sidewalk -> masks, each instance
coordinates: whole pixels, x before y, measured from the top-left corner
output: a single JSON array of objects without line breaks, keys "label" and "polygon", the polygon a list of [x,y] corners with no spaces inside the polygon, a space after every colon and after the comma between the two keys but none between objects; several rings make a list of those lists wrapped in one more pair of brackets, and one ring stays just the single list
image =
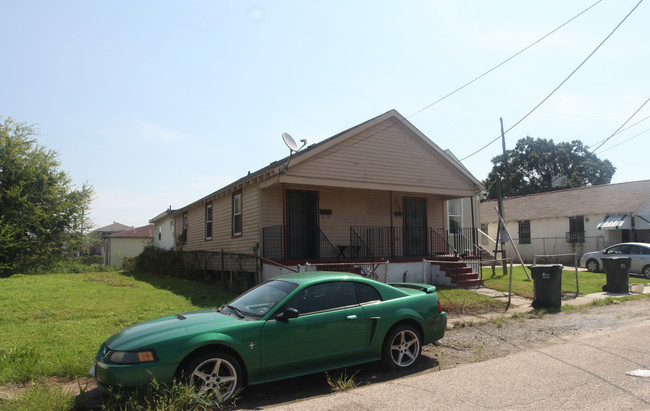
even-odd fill
[{"label": "sidewalk", "polygon": [[[512,294],[510,307],[506,312],[488,313],[480,315],[468,316],[459,316],[457,315],[448,317],[448,326],[452,327],[457,324],[470,321],[479,322],[495,318],[530,312],[534,310],[532,307],[532,300]],[[562,305],[577,306],[588,305],[597,300],[605,299],[609,297],[616,298],[639,294],[641,293],[618,293],[600,292],[562,300]],[[630,284],[639,283],[645,284],[648,280],[639,278],[637,282],[630,282]],[[643,294],[650,294],[650,286],[644,286]],[[501,299],[507,302],[507,297],[502,297]]]}]

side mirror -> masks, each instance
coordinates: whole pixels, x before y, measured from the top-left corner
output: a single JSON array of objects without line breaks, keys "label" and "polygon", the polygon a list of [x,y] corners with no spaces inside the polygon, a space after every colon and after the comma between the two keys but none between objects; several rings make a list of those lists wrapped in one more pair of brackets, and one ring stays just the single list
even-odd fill
[{"label": "side mirror", "polygon": [[276,320],[286,321],[292,318],[296,318],[299,317],[299,312],[297,309],[293,308],[287,308],[276,316]]}]

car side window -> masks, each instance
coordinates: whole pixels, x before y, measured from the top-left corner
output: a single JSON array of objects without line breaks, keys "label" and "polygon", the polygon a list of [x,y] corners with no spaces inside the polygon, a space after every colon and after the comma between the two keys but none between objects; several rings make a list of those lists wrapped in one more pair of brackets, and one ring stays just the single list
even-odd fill
[{"label": "car side window", "polygon": [[639,254],[644,255],[650,255],[650,248],[640,246]]},{"label": "car side window", "polygon": [[637,255],[641,254],[641,249],[639,246],[633,245],[635,246],[630,246],[628,254],[633,255]]},{"label": "car side window", "polygon": [[358,302],[361,304],[372,302],[380,301],[382,300],[381,296],[377,290],[373,287],[369,285],[361,283],[356,283],[356,287]]},{"label": "car side window", "polygon": [[301,315],[340,308],[357,304],[357,298],[354,283],[350,282],[332,282],[315,285],[307,288],[299,292],[286,303],[285,308],[296,308]]},{"label": "car side window", "polygon": [[615,254],[613,255],[622,254],[628,254],[629,246],[623,245],[622,246],[618,246],[612,247],[611,248],[607,250],[606,254]]}]

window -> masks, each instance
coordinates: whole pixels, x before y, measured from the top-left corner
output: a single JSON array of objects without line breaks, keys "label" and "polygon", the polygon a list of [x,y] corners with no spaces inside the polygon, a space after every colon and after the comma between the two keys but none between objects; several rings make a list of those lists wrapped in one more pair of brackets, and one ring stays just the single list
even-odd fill
[{"label": "window", "polygon": [[447,201],[449,230],[451,232],[456,232],[461,230],[463,226],[463,219],[462,212],[463,206],[462,199],[456,199]]},{"label": "window", "polygon": [[518,223],[519,229],[518,227],[519,239],[519,244],[531,244],[531,239],[530,220],[526,220],[522,221],[519,221]]},{"label": "window", "polygon": [[291,298],[284,308],[296,308],[301,315],[356,305],[357,299],[354,282],[330,282],[316,285],[306,288]]},{"label": "window", "polygon": [[238,236],[242,235],[242,196],[241,192],[236,192],[238,193],[233,194],[232,207],[232,236]]},{"label": "window", "polygon": [[585,241],[584,220],[584,216],[578,216],[574,217],[569,217],[569,226],[570,230],[567,234],[566,241],[572,243],[584,243]]},{"label": "window", "polygon": [[158,240],[161,240],[162,236],[162,228],[160,225],[158,228]]},{"label": "window", "polygon": [[211,240],[212,236],[212,203],[208,203],[207,205],[206,203],[205,214],[205,239],[207,240]]},{"label": "window", "polygon": [[381,297],[377,290],[373,287],[369,285],[360,283],[356,283],[356,287],[358,302],[362,304],[371,302],[382,301]]}]

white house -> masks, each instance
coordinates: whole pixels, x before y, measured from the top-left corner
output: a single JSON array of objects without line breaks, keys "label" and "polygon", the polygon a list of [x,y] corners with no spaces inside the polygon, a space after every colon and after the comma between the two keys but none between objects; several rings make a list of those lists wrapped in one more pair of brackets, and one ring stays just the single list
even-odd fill
[{"label": "white house", "polygon": [[154,225],[148,225],[142,227],[134,228],[109,235],[106,239],[104,247],[104,264],[114,266],[120,268],[124,268],[124,258],[133,257],[139,255],[145,247],[152,244],[153,230]]},{"label": "white house", "polygon": [[175,211],[170,208],[153,218],[149,220],[149,223],[153,224],[153,245],[159,248],[169,250],[173,249],[175,242],[175,237],[174,222],[172,215]]},{"label": "white house", "polygon": [[[503,199],[504,212],[508,231],[512,237],[506,247],[507,256],[514,256],[513,243],[517,248],[526,262],[532,262],[534,255],[547,255],[575,253],[580,257],[583,253],[598,250],[615,243],[631,241],[650,242],[650,180],[576,188]],[[497,201],[492,200],[481,203],[480,214],[482,231],[495,241],[497,235],[498,219],[496,210]],[[483,236],[482,245],[493,251],[495,245],[492,241]]]}]

